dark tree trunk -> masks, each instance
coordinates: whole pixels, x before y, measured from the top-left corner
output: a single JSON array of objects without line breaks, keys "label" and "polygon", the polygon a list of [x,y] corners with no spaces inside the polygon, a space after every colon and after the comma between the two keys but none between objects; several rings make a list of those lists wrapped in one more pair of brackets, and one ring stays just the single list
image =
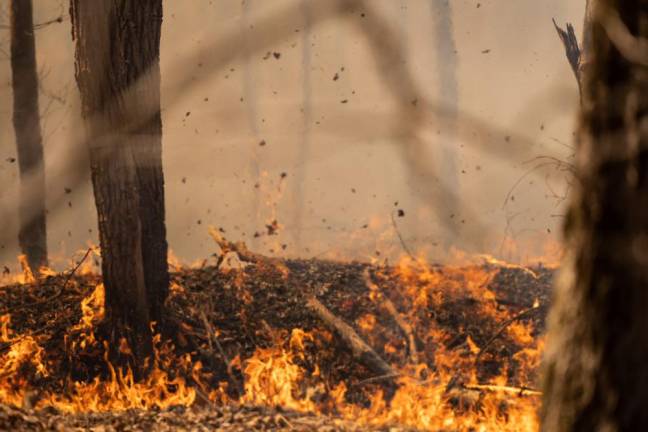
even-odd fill
[{"label": "dark tree trunk", "polygon": [[71,0],[73,36],[76,40],[76,77],[81,96],[83,116],[86,120],[93,186],[98,214],[103,277],[106,290],[106,307],[113,338],[126,336],[139,362],[151,353],[150,320],[162,324],[164,302],[168,292],[169,277],[168,273],[161,143],[159,48],[162,17],[162,0]]},{"label": "dark tree trunk", "polygon": [[[545,368],[544,403],[542,412],[543,430],[552,432],[573,431],[648,431],[648,270],[648,115],[648,71],[645,65],[646,52],[640,53],[644,60],[643,66],[626,58],[628,46],[621,50],[607,36],[625,30],[609,24],[615,17],[607,12],[603,20],[593,20],[591,36],[591,58],[582,78],[583,102],[577,154],[578,182],[573,194],[565,229],[567,256],[556,284],[556,292],[550,319]],[[639,40],[648,38],[648,10],[646,1],[597,0],[593,17],[603,12],[617,11],[619,20],[632,36],[631,40],[615,37],[616,43],[639,45]],[[608,22],[607,33],[601,22]]]},{"label": "dark tree trunk", "polygon": [[36,271],[47,263],[46,213],[45,202],[45,181],[43,161],[43,150],[39,116],[38,84],[32,4],[32,0],[11,0],[11,59],[13,98],[13,117],[21,182],[21,188],[32,187],[33,197],[22,191],[20,205],[20,221],[19,244],[31,268]]}]

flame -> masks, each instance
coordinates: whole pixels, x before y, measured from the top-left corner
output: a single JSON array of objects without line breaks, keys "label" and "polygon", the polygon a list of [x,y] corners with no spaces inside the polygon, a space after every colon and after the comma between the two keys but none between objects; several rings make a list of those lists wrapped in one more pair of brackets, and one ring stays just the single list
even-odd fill
[{"label": "flame", "polygon": [[16,336],[10,327],[11,323],[11,316],[7,314],[0,317],[0,341],[4,344],[8,344],[8,351],[0,357],[0,379],[3,383],[0,386],[0,399],[5,403],[20,406],[23,404],[25,397],[26,380],[18,373],[21,369],[30,368],[32,372],[42,377],[48,377],[48,372],[44,360],[44,351],[33,337],[29,335],[25,336]]},{"label": "flame", "polygon": [[[506,329],[507,336],[524,348],[513,355],[523,370],[518,373],[522,386],[509,385],[508,368],[504,367],[500,374],[480,384],[473,361],[482,351],[471,337],[467,336],[464,351],[452,351],[437,343],[435,370],[423,363],[415,365],[407,364],[398,369],[401,376],[397,378],[398,388],[390,399],[380,389],[367,393],[368,405],[362,406],[346,401],[348,389],[344,382],[336,383],[327,393],[332,402],[315,404],[316,394],[326,386],[324,381],[312,381],[315,374],[309,374],[299,361],[304,359],[303,344],[294,342],[296,336],[303,340],[304,330],[294,329],[288,346],[258,349],[244,364],[245,388],[244,402],[269,405],[281,405],[297,410],[318,413],[334,412],[349,420],[372,426],[402,425],[423,430],[500,431],[531,432],[539,430],[537,414],[540,393],[529,388],[538,365],[544,341],[533,336],[533,328],[528,324],[513,322]],[[409,322],[416,326],[418,312],[428,307],[439,306],[445,298],[471,295],[483,302],[480,313],[492,316],[495,322],[505,322],[511,316],[495,308],[494,293],[485,288],[497,272],[492,266],[511,268],[519,267],[493,261],[486,261],[490,266],[483,266],[484,256],[476,258],[483,264],[464,267],[444,266],[442,270],[431,267],[422,260],[405,256],[387,276],[396,277],[404,283],[403,294],[410,308],[407,315]],[[356,321],[357,326],[365,332],[371,332],[376,326],[375,315],[365,314]],[[385,298],[378,285],[365,274],[370,297],[373,301],[381,301]],[[443,329],[431,328],[429,337],[433,343],[448,339]],[[466,374],[461,385],[451,385],[459,368]],[[398,351],[389,341],[383,348],[387,354]]]},{"label": "flame", "polygon": [[[143,382],[137,382],[130,368],[123,370],[114,368],[108,359],[108,347],[105,346],[105,361],[109,370],[109,379],[105,380],[96,377],[89,383],[75,381],[69,395],[49,394],[41,400],[37,407],[52,406],[64,412],[72,413],[77,412],[92,412],[121,411],[131,409],[167,408],[176,405],[190,405],[196,400],[196,393],[195,389],[187,385],[185,380],[179,376],[172,378],[159,366],[169,360],[161,360],[158,334],[155,341],[157,348],[153,367],[150,373]],[[181,369],[192,364],[190,357],[186,355],[179,359]]]},{"label": "flame", "polygon": [[[129,352],[129,347],[123,342],[115,347],[100,343],[95,336],[95,329],[105,316],[105,288],[100,283],[80,302],[81,318],[67,331],[75,336],[66,347],[72,352],[92,349],[103,354],[102,362],[105,372],[85,381],[68,376],[57,385],[66,392],[40,389],[33,404],[35,408],[54,407],[65,413],[116,411],[135,409],[162,409],[175,405],[192,405],[199,396],[217,404],[238,403],[283,407],[303,412],[338,415],[346,419],[370,426],[400,425],[425,430],[496,431],[538,431],[537,409],[539,393],[532,389],[544,344],[530,324],[514,320],[502,331],[502,335],[521,347],[510,359],[517,367],[506,364],[493,376],[481,380],[474,362],[477,357],[490,355],[469,332],[457,345],[447,349],[446,344],[453,335],[443,328],[424,320],[430,311],[441,308],[445,302],[471,298],[479,304],[478,313],[497,323],[508,322],[514,313],[497,307],[495,293],[487,288],[502,268],[519,270],[537,279],[538,272],[522,266],[507,263],[486,255],[468,256],[455,251],[454,264],[441,267],[430,265],[423,256],[403,256],[394,267],[372,267],[374,273],[364,272],[370,300],[379,304],[390,298],[398,298],[398,312],[425,347],[433,347],[433,354],[422,353],[419,361],[408,358],[403,347],[409,342],[396,339],[384,341],[380,347],[400,375],[394,379],[398,385],[393,394],[386,395],[379,386],[352,382],[335,382],[313,362],[312,349],[324,349],[332,343],[331,334],[298,328],[275,337],[275,346],[257,347],[253,355],[247,359],[237,356],[227,366],[241,372],[244,378],[242,395],[232,397],[225,383],[215,383],[199,361],[186,354],[178,354],[173,346],[155,337],[155,350],[150,375],[137,382],[131,369],[116,368],[109,360],[110,349]],[[38,335],[17,335],[11,327],[11,315],[0,316],[0,343],[8,345],[0,354],[0,402],[18,406],[27,404],[35,390],[32,377],[52,379],[54,364],[49,361]],[[374,314],[364,313],[354,323],[364,336],[373,338],[383,324]],[[245,303],[251,302],[250,293],[245,288],[246,272],[233,267],[232,285]],[[367,401],[363,406],[347,400],[351,393],[349,385],[359,386]],[[172,296],[181,296],[187,291],[175,281],[171,287]],[[287,277],[288,268],[278,266],[274,270]],[[388,292],[383,281],[397,281]],[[23,272],[23,281],[29,281],[29,273]],[[540,307],[537,298],[532,307]]]},{"label": "flame", "polygon": [[312,388],[310,393],[301,397],[296,394],[306,373],[295,362],[295,355],[293,350],[297,350],[299,356],[303,357],[303,345],[304,339],[312,339],[312,335],[300,329],[293,329],[290,341],[291,350],[285,350],[274,348],[258,348],[251,358],[247,360],[244,369],[246,380],[244,388],[245,392],[241,402],[272,406],[280,405],[292,409],[309,412],[316,412],[318,408],[315,402],[311,401]]},{"label": "flame", "polygon": [[[448,392],[445,381],[441,375],[430,374],[427,380],[416,379],[414,375],[422,375],[423,366],[413,374],[411,370],[403,370],[403,376],[398,379],[399,388],[389,402],[380,389],[370,396],[370,404],[366,408],[346,401],[347,386],[343,383],[338,384],[329,393],[334,402],[335,411],[347,419],[373,426],[383,426],[395,424],[417,428],[421,430],[444,430],[450,428],[461,430],[533,432],[538,430],[537,401],[538,392],[510,387],[497,382],[485,385],[466,386],[465,394],[460,395],[466,404],[476,404],[470,398],[479,399],[479,408],[466,411],[455,410],[448,402],[460,392]],[[312,387],[300,397],[296,396],[302,387],[306,372],[295,363],[295,355],[291,350],[273,349],[257,349],[253,357],[248,360],[245,367],[246,382],[243,402],[273,406],[278,405],[301,411],[320,413],[326,412],[322,406],[314,403],[314,395],[323,388],[323,384],[318,387]],[[475,395],[478,390],[487,391],[484,395]],[[504,412],[503,404],[507,406]]]},{"label": "flame", "polygon": [[[108,359],[110,347],[105,341],[103,347],[105,364],[109,373],[107,380],[97,376],[91,382],[77,381],[69,379],[68,392],[63,394],[42,391],[34,408],[41,408],[51,406],[68,413],[89,412],[120,411],[130,409],[166,408],[175,405],[190,405],[196,400],[196,391],[179,374],[172,378],[166,370],[187,371],[202,367],[198,362],[194,363],[188,354],[178,357],[174,355],[173,347],[160,343],[160,335],[154,337],[155,353],[151,372],[144,381],[136,382],[131,368],[119,369],[113,366]],[[11,328],[11,315],[0,316],[0,342],[10,345],[8,351],[0,357],[0,402],[18,406],[23,405],[33,391],[22,371],[27,367],[34,369],[32,373],[42,377],[49,377],[49,366],[45,360],[45,352],[34,336],[16,336]],[[94,327],[104,316],[105,293],[103,285],[99,284],[89,296],[81,302],[82,318],[71,330],[80,332],[80,343],[72,343],[72,349],[89,347],[98,343],[94,335]],[[128,348],[122,345],[118,349],[123,350]]]},{"label": "flame", "polygon": [[23,272],[24,282],[22,283],[33,283],[37,280],[36,279],[32,270],[27,260],[27,259],[26,255],[22,254],[18,256],[18,259],[20,264]]}]

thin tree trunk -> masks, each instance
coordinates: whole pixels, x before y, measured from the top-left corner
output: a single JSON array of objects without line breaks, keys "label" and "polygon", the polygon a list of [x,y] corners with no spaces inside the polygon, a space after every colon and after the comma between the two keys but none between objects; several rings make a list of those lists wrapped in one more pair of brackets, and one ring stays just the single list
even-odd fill
[{"label": "thin tree trunk", "polygon": [[301,7],[303,14],[303,27],[301,33],[302,54],[301,63],[302,77],[301,81],[302,109],[302,127],[296,159],[295,180],[293,184],[293,198],[294,210],[292,226],[294,230],[295,251],[302,252],[303,242],[303,230],[306,202],[307,164],[309,160],[313,140],[311,127],[313,106],[312,101],[312,37],[312,10],[312,0],[301,0]]},{"label": "thin tree trunk", "polygon": [[[253,7],[254,3],[250,0],[243,0],[241,3],[242,10],[241,11],[240,26],[241,36],[243,42],[241,48],[242,52],[243,70],[242,78],[243,90],[243,94],[248,122],[252,133],[254,137],[254,141],[250,143],[251,147],[251,155],[248,166],[248,175],[256,182],[261,181],[261,171],[259,163],[259,144],[261,141],[258,118],[259,114],[258,94],[256,80],[257,74],[254,66],[253,57],[253,51],[250,47],[253,39],[253,27],[250,23],[250,16],[253,11]],[[259,189],[255,189],[255,193],[251,194],[252,202],[251,218],[250,222],[254,232],[260,225],[261,196]],[[249,243],[253,249],[256,249],[259,243],[259,238],[256,236],[251,236]]]},{"label": "thin tree trunk", "polygon": [[47,263],[46,211],[45,204],[45,181],[43,159],[43,150],[39,116],[38,83],[32,4],[32,0],[11,0],[11,58],[13,101],[13,121],[15,132],[20,175],[22,188],[27,187],[23,184],[29,176],[34,178],[33,186],[33,199],[26,200],[29,194],[21,192],[19,242],[22,252],[26,257],[31,268],[36,271]]},{"label": "thin tree trunk", "polygon": [[[152,353],[150,321],[162,322],[163,307],[168,291],[167,251],[161,145],[160,86],[159,55],[162,9],[162,0],[97,0],[92,2],[71,0],[73,36],[76,40],[76,77],[81,96],[82,112],[86,122],[93,185],[98,215],[103,277],[106,290],[106,309],[113,339],[126,337],[135,355],[135,360],[140,363]],[[129,87],[139,81],[138,91],[129,91]],[[147,114],[151,106],[156,108],[154,115]],[[125,130],[126,124],[135,126]]]},{"label": "thin tree trunk", "polygon": [[460,235],[460,220],[464,217],[461,213],[460,186],[458,159],[459,143],[457,139],[457,125],[459,98],[457,75],[459,59],[454,34],[453,10],[451,1],[445,0],[431,0],[430,5],[434,21],[435,39],[434,48],[437,78],[437,94],[448,114],[447,128],[443,130],[443,136],[437,143],[439,150],[437,167],[441,181],[446,185],[447,192],[442,195],[441,205],[444,209],[441,213],[446,231],[442,242],[447,250],[456,245]]},{"label": "thin tree trunk", "polygon": [[[556,285],[556,293],[550,319],[545,364],[544,403],[542,412],[543,430],[552,432],[573,431],[648,431],[648,369],[648,215],[648,107],[648,70],[624,57],[597,20],[593,20],[591,30],[591,58],[582,78],[583,102],[577,154],[578,182],[573,194],[565,229],[567,255]],[[616,11],[632,37],[648,39],[648,14],[645,1],[596,0],[592,17],[602,17],[601,11]]]}]

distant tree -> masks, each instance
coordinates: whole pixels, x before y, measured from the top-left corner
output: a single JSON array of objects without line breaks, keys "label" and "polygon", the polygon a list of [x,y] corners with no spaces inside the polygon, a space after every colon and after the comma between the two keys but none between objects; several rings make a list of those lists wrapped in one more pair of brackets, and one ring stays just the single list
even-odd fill
[{"label": "distant tree", "polygon": [[[10,16],[11,50],[10,56],[12,75],[13,103],[13,123],[15,131],[19,172],[21,181],[19,245],[31,268],[35,271],[48,263],[46,225],[45,182],[42,140],[39,113],[38,84],[32,0],[12,0]],[[32,188],[30,196],[25,192],[25,188]]]},{"label": "distant tree", "polygon": [[443,132],[443,136],[437,143],[438,149],[437,154],[438,160],[436,165],[439,172],[439,178],[445,183],[448,190],[439,197],[442,203],[443,211],[439,214],[444,220],[446,231],[443,242],[446,250],[456,245],[460,238],[460,223],[462,211],[460,196],[460,177],[458,165],[458,155],[459,143],[457,137],[459,98],[457,75],[459,60],[454,33],[453,9],[452,2],[445,0],[431,0],[430,5],[432,15],[435,41],[432,47],[435,57],[435,72],[437,76],[436,94],[448,113],[447,127]]},{"label": "distant tree", "polygon": [[76,42],[76,79],[80,94],[91,164],[91,174],[98,216],[103,278],[106,291],[106,316],[112,339],[127,338],[137,363],[152,353],[150,322],[162,323],[164,302],[167,295],[169,282],[165,220],[164,189],[161,148],[160,82],[159,57],[162,16],[162,0],[71,0],[72,35]]},{"label": "distant tree", "polygon": [[646,1],[597,0],[591,13],[591,57],[582,77],[582,105],[576,157],[577,177],[565,226],[567,253],[556,286],[556,292],[549,321],[548,342],[545,357],[544,400],[542,412],[543,430],[550,432],[577,431],[648,431],[648,330],[648,126],[648,49],[648,9]]}]

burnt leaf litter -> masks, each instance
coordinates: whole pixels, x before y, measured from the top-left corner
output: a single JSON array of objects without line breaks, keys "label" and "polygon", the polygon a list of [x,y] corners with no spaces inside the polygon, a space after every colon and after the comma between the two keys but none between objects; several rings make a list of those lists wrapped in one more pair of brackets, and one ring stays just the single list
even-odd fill
[{"label": "burnt leaf litter", "polygon": [[[216,388],[219,382],[229,382],[230,396],[236,397],[236,386],[231,381],[245,382],[245,377],[239,367],[229,372],[225,361],[209,349],[206,328],[200,316],[207,316],[209,325],[218,331],[220,343],[228,359],[239,358],[242,365],[260,348],[288,346],[291,330],[298,328],[316,335],[314,339],[304,344],[304,357],[298,360],[300,367],[309,372],[319,370],[328,387],[344,382],[349,390],[346,397],[348,402],[366,406],[369,394],[382,388],[388,398],[394,392],[393,384],[379,382],[361,385],[375,375],[354,358],[304,306],[304,296],[313,295],[336,315],[350,325],[391,365],[402,366],[408,362],[408,346],[393,318],[371,299],[366,275],[404,313],[409,313],[403,283],[391,267],[358,262],[268,258],[268,260],[229,270],[206,264],[201,268],[179,269],[172,274],[172,282],[183,289],[172,289],[167,302],[167,317],[175,331],[171,333],[176,354],[188,354],[212,375],[209,384]],[[475,298],[468,292],[445,296],[448,287],[439,286],[438,292],[426,292],[428,297],[444,295],[441,305],[418,308],[415,315],[417,346],[424,361],[434,370],[434,355],[442,343],[444,350],[458,350],[471,362],[474,355],[468,348],[470,341],[484,349],[477,364],[477,377],[482,383],[501,374],[505,364],[510,385],[524,387],[535,381],[536,376],[520,376],[514,355],[526,348],[505,332],[493,339],[504,323],[483,312],[486,306],[506,312],[510,317],[535,307],[539,313],[527,314],[519,320],[532,326],[534,339],[543,334],[553,270],[540,266],[531,269],[486,263],[479,268],[495,272],[484,288],[495,295],[490,298]],[[213,406],[198,402],[190,408],[178,406],[163,410],[114,412],[68,415],[51,408],[36,411],[27,407],[0,406],[0,429],[45,430],[286,430],[358,431],[363,430],[409,430],[398,428],[372,428],[353,424],[336,417],[335,412],[317,416],[278,408],[240,405]],[[87,382],[106,373],[99,354],[80,353],[72,358],[64,349],[70,330],[81,318],[81,301],[91,294],[100,280],[98,276],[69,276],[62,274],[41,279],[38,283],[3,287],[0,291],[0,315],[11,314],[11,327],[16,334],[38,336],[51,374],[45,378],[32,370],[21,371],[32,386],[43,391],[64,391],[59,385],[69,377]],[[366,315],[375,316],[375,327],[369,332],[363,331],[357,324]],[[444,340],[430,340],[429,328],[442,329]],[[429,271],[443,275],[447,267],[430,266]],[[462,276],[447,275],[461,285]],[[317,396],[324,401],[329,395],[322,394]],[[0,352],[8,349],[5,342]]]}]

